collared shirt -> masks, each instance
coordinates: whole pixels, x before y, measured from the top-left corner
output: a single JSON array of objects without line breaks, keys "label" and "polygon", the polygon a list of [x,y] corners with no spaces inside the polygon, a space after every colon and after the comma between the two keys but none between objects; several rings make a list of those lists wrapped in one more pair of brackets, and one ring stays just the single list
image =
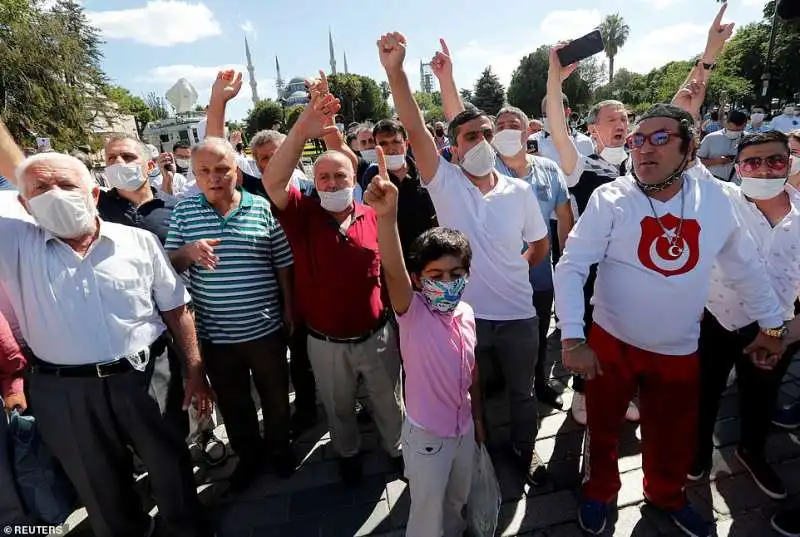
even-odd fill
[{"label": "collared shirt", "polygon": [[795,130],[800,129],[800,117],[794,116],[789,116],[782,114],[777,116],[771,120],[771,128],[787,134]]},{"label": "collared shirt", "polygon": [[136,227],[149,231],[157,236],[163,245],[166,241],[172,212],[179,200],[152,187],[153,198],[138,207],[134,206],[130,201],[120,195],[116,188],[106,192],[101,191],[98,204],[98,211],[101,218],[106,221]]},{"label": "collared shirt", "polygon": [[473,310],[466,302],[460,301],[453,313],[445,314],[431,311],[421,293],[415,291],[408,309],[403,315],[397,315],[401,351],[406,379],[405,388],[405,400],[408,416],[414,424],[437,436],[446,437],[457,437],[470,430],[472,419],[471,399],[469,394],[475,362],[476,329]]},{"label": "collared shirt", "polygon": [[2,176],[0,176],[0,190],[15,190],[15,188],[13,184],[9,180]]},{"label": "collared shirt", "polygon": [[717,178],[724,181],[730,181],[733,174],[734,166],[733,159],[736,155],[740,139],[729,139],[726,135],[727,130],[723,129],[712,133],[706,136],[703,140],[697,153],[697,158],[705,158],[712,159],[724,156],[733,157],[729,164],[721,165],[707,166],[708,170]]},{"label": "collared shirt", "polygon": [[[17,192],[15,191],[0,191],[0,213],[3,217],[20,219],[20,220],[33,223],[34,221],[32,217],[25,209],[19,201]],[[4,316],[10,325],[13,333],[18,342],[23,345],[24,341],[16,315],[13,310],[9,296],[4,287],[2,279],[0,279],[0,314]]]},{"label": "collared shirt", "polygon": [[[551,215],[557,207],[569,202],[570,198],[563,173],[559,167],[550,159],[531,155],[526,155],[530,166],[530,173],[521,179],[530,184],[540,208],[542,215]],[[529,276],[534,292],[552,290],[553,286],[552,273],[553,269],[551,255],[553,241],[548,227],[548,236],[550,240],[550,247],[546,256],[541,262],[529,269]],[[496,160],[495,169],[501,173],[512,177],[516,176],[513,170],[506,166],[499,155]],[[523,244],[523,253],[527,248],[527,244]]]},{"label": "collared shirt", "polygon": [[763,132],[767,132],[773,129],[768,123],[763,123],[757,127],[753,127],[752,123],[749,123],[744,131],[748,133]]},{"label": "collared shirt", "polygon": [[461,231],[469,240],[473,254],[469,283],[464,294],[464,300],[473,307],[477,318],[498,321],[529,319],[536,316],[529,277],[529,265],[519,252],[522,242],[531,243],[547,237],[547,228],[529,183],[496,172],[496,184],[492,190],[484,194],[469,180],[460,168],[440,158],[437,173],[426,186],[436,209],[439,224]]},{"label": "collared shirt", "polygon": [[572,175],[565,177],[573,202],[573,210],[576,221],[585,210],[592,194],[597,188],[622,176],[632,169],[632,165],[630,157],[620,165],[616,166],[605,161],[597,153],[592,155],[579,157],[576,167]]},{"label": "collared shirt", "polygon": [[220,239],[221,243],[213,248],[219,260],[215,268],[210,270],[193,263],[189,269],[192,296],[196,314],[197,327],[200,338],[221,344],[245,342],[259,338],[282,328],[282,313],[280,289],[276,270],[292,266],[292,254],[285,235],[272,214],[268,202],[262,198],[241,190],[241,199],[238,207],[225,216],[220,215],[202,194],[182,201],[174,209],[166,246],[167,251],[176,250],[189,243],[202,239]]},{"label": "collared shirt", "polygon": [[299,315],[314,330],[335,338],[347,338],[363,335],[376,327],[384,311],[380,279],[381,269],[378,245],[377,216],[372,209],[356,202],[349,227],[344,232],[336,220],[322,208],[318,199],[302,196],[298,188],[290,187],[288,206],[282,211],[275,210],[275,214],[286,232],[296,261],[295,268],[296,281],[309,283],[295,287],[300,311]]},{"label": "collared shirt", "polygon": [[[261,196],[269,201],[271,205],[273,205],[263,185],[260,174],[254,175],[243,171],[242,188],[252,194]],[[316,195],[313,182],[309,180],[301,170],[295,168],[290,179],[290,184],[298,188],[304,196]]]},{"label": "collared shirt", "polygon": [[[397,224],[402,250],[406,263],[408,262],[411,245],[422,233],[438,225],[435,208],[428,192],[421,184],[416,166],[412,159],[407,158],[407,167],[408,171],[405,177],[401,179],[390,170],[389,177],[391,181],[398,189]],[[364,175],[363,183],[367,186],[378,173],[378,165],[371,165]]]},{"label": "collared shirt", "polygon": [[[791,187],[786,188],[790,203],[790,211],[774,228],[764,215],[753,202],[746,199],[740,188],[734,185],[724,185],[740,214],[743,224],[755,241],[760,258],[768,273],[774,290],[782,306],[784,320],[791,320],[794,316],[794,304],[800,290],[800,194]],[[726,281],[726,275],[716,264],[712,270],[711,285],[708,297],[707,308],[726,330],[736,330],[757,321],[748,315],[738,294]]]},{"label": "collared shirt", "polygon": [[19,322],[24,339],[38,358],[53,364],[72,365],[100,363],[132,355],[148,347],[166,330],[158,312],[176,309],[189,301],[188,293],[173,269],[156,236],[146,231],[100,220],[99,235],[83,259],[64,242],[34,224],[0,214],[0,278]]}]

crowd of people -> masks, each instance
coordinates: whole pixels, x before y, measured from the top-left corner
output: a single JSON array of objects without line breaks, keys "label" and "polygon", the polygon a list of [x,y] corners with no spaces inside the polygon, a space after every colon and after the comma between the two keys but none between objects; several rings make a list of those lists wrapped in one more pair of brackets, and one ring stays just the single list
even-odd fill
[{"label": "crowd of people", "polygon": [[[685,485],[711,473],[714,423],[731,370],[736,368],[742,428],[736,456],[763,493],[777,501],[787,497],[787,488],[768,462],[764,450],[771,423],[800,427],[800,405],[775,410],[780,384],[800,343],[800,130],[791,103],[767,125],[764,108],[709,110],[703,120],[706,84],[734,25],[721,23],[725,5],[710,26],[705,50],[670,104],[657,104],[635,119],[622,101],[599,101],[586,115],[586,134],[579,132],[561,87],[577,65],[562,66],[553,46],[540,121],[509,105],[492,117],[461,99],[453,75],[453,60],[444,41],[430,63],[441,89],[446,122],[425,125],[404,68],[406,38],[400,33],[382,34],[376,45],[394,100],[396,117],[343,130],[336,122],[341,105],[323,74],[307,83],[311,99],[288,134],[260,131],[250,142],[251,157],[225,138],[226,105],[242,88],[242,73],[222,70],[213,84],[202,142],[163,153],[125,135],[106,140],[102,178],[92,173],[81,158],[53,151],[26,156],[0,123],[0,173],[16,190],[0,191],[0,388],[5,408],[32,411],[46,444],[78,492],[96,537],[149,536],[155,527],[133,492],[134,458],[149,472],[154,499],[169,535],[211,535],[195,492],[194,464],[220,465],[230,454],[212,430],[222,421],[238,461],[228,483],[231,496],[244,491],[263,470],[288,479],[299,467],[292,443],[317,422],[321,403],[343,481],[356,487],[362,478],[358,409],[373,418],[388,456],[409,482],[411,500],[407,536],[463,535],[476,449],[493,433],[482,400],[502,389],[508,394],[511,453],[526,481],[535,488],[548,482],[547,465],[537,453],[538,403],[563,408],[561,394],[549,383],[545,342],[555,312],[564,366],[573,373],[571,417],[587,429],[578,521],[589,534],[602,534],[620,484],[617,455],[622,421],[641,421],[645,499],[668,514],[685,535],[707,537],[711,530],[686,500]],[[800,514],[789,510],[772,518],[773,527],[783,535],[800,535]],[[299,164],[308,141],[325,142],[308,179]],[[1,484],[2,506],[12,505],[13,485]],[[253,382],[263,416],[263,435],[250,386]]]}]

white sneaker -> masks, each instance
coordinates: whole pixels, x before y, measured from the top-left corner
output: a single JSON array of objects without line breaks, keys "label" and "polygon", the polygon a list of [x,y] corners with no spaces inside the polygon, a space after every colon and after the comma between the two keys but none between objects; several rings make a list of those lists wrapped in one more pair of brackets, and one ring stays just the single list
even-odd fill
[{"label": "white sneaker", "polygon": [[634,402],[630,402],[627,410],[625,415],[625,419],[630,422],[640,422],[640,412],[638,408]]},{"label": "white sneaker", "polygon": [[571,414],[574,421],[581,425],[586,425],[587,421],[587,416],[585,395],[574,391],[571,407]]}]

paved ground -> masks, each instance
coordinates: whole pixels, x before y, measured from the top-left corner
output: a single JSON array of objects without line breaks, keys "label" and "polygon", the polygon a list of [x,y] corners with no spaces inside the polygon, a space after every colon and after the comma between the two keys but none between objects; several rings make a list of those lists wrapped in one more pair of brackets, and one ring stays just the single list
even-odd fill
[{"label": "paved ground", "polygon": [[[362,428],[366,478],[360,488],[352,489],[339,483],[337,461],[330,446],[324,423],[303,435],[298,444],[298,452],[305,458],[301,468],[290,480],[280,480],[270,475],[259,476],[251,488],[233,501],[224,504],[220,499],[223,484],[201,485],[201,495],[219,537],[321,536],[326,537],[373,535],[398,537],[403,535],[408,514],[409,496],[407,485],[389,470],[389,459],[379,447],[376,429],[370,423]],[[577,488],[579,484],[583,431],[566,413],[541,407],[542,420],[537,447],[543,459],[548,461],[552,482],[539,490],[526,487],[504,451],[508,438],[508,407],[499,397],[487,403],[493,433],[489,446],[493,456],[503,496],[498,536],[570,537],[583,535],[576,522]],[[704,481],[690,488],[688,494],[694,506],[710,521],[715,520],[718,536],[756,537],[776,535],[769,526],[769,517],[778,509],[800,506],[800,445],[795,444],[787,433],[776,430],[769,440],[768,454],[787,483],[791,496],[782,505],[769,499],[754,485],[733,456],[738,430],[737,408],[738,398],[732,387],[724,396],[717,428],[717,448],[711,482]],[[615,524],[606,535],[646,537],[661,535],[680,535],[667,518],[643,504],[641,458],[637,427],[626,426],[619,459],[623,485],[619,497]],[[558,344],[550,341],[550,353],[555,381],[562,390],[568,408],[573,392],[564,384],[568,377],[558,361]],[[785,381],[782,400],[800,395],[800,360],[796,360]],[[91,535],[83,523],[70,534]],[[230,467],[216,470],[212,478],[220,478],[230,472]],[[72,520],[77,523],[85,514],[77,512]]]}]

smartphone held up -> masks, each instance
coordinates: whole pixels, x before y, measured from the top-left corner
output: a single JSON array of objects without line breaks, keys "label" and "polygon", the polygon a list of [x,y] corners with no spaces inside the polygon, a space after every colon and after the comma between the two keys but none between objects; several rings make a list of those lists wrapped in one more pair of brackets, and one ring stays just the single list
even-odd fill
[{"label": "smartphone held up", "polygon": [[557,51],[560,63],[564,67],[578,62],[582,60],[604,51],[604,43],[600,30],[595,30],[586,35],[570,42],[565,46]]}]

